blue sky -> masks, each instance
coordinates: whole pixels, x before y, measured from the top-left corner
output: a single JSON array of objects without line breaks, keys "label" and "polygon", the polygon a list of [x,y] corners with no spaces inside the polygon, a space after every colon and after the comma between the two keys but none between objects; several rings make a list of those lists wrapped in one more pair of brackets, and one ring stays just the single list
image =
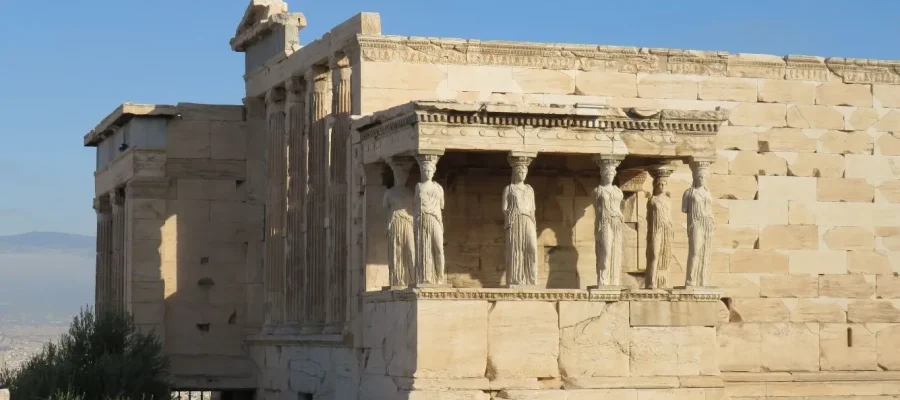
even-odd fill
[{"label": "blue sky", "polygon": [[[47,0],[37,2],[0,0],[4,20],[0,31],[0,235],[40,230],[93,235],[95,218],[92,210],[94,157],[92,149],[82,148],[82,136],[123,101],[154,103],[198,102],[239,104],[243,94],[242,54],[231,52],[228,43],[247,3],[243,0],[158,0],[152,1],[88,0],[71,1]],[[294,1],[290,10],[304,12],[310,25],[300,33],[304,44],[359,11],[381,12],[384,33],[405,35],[683,48],[769,54],[801,54],[863,58],[900,59],[899,0],[758,0],[752,1],[694,0],[644,0],[634,9],[625,1],[569,0],[560,2],[468,0],[431,1],[415,0],[346,0],[338,1]]]}]

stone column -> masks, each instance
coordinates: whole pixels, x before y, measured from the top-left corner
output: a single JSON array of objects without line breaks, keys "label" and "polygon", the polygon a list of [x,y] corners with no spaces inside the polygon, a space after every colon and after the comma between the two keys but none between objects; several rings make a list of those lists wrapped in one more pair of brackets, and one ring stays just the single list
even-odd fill
[{"label": "stone column", "polygon": [[624,195],[621,189],[612,184],[618,167],[624,157],[620,155],[598,155],[593,159],[600,168],[601,184],[594,190],[596,226],[595,235],[595,245],[598,281],[597,288],[619,289],[621,282],[624,236],[624,219],[621,208]]},{"label": "stone column", "polygon": [[298,325],[305,322],[302,311],[303,307],[303,283],[306,272],[305,211],[308,179],[307,174],[308,143],[306,114],[306,83],[302,78],[294,77],[286,83],[288,118],[287,122],[288,142],[288,185],[286,222],[286,287],[285,322],[290,325]]},{"label": "stone column", "polygon": [[444,229],[442,219],[442,212],[445,200],[443,188],[432,179],[436,170],[437,162],[444,151],[421,151],[416,156],[420,171],[421,181],[416,186],[414,198],[414,225],[417,286],[444,286],[445,272],[445,258],[443,248]]},{"label": "stone column", "polygon": [[304,332],[320,332],[326,320],[326,300],[327,286],[326,265],[327,211],[330,136],[327,118],[330,112],[328,77],[327,67],[315,66],[306,72],[305,78],[307,85],[307,101],[309,113],[308,127],[309,155],[308,174],[309,180],[307,196],[306,222],[307,226],[307,267],[304,279],[303,299],[305,325]]},{"label": "stone column", "polygon": [[106,311],[109,300],[109,275],[111,271],[112,251],[112,213],[109,195],[103,195],[94,199],[94,208],[97,214],[96,241],[96,266],[95,289],[95,313],[100,314]]},{"label": "stone column", "polygon": [[332,114],[334,118],[331,134],[329,178],[330,176],[329,230],[329,241],[328,284],[329,292],[327,308],[327,321],[330,331],[340,332],[347,313],[346,306],[347,295],[346,284],[348,272],[348,197],[347,190],[348,186],[351,100],[351,70],[349,59],[341,54],[336,54],[330,61],[332,76]]},{"label": "stone column", "polygon": [[266,212],[265,275],[266,309],[265,321],[267,326],[280,325],[284,320],[284,288],[285,284],[284,261],[284,214],[286,210],[286,167],[285,124],[285,92],[283,88],[273,88],[266,93],[267,134],[266,136],[267,190]]},{"label": "stone column", "polygon": [[533,188],[525,182],[528,171],[528,167],[535,157],[535,153],[524,153],[512,152],[507,159],[512,169],[511,184],[504,189],[502,196],[502,209],[505,215],[506,261],[507,281],[508,287],[525,286],[534,286],[537,282],[537,256],[536,207],[535,196]]},{"label": "stone column", "polygon": [[126,196],[126,192],[125,188],[119,188],[114,191],[111,202],[112,204],[112,233],[111,270],[109,274],[109,294],[107,310],[118,312],[124,310],[125,260],[126,228],[126,211],[125,206]]},{"label": "stone column", "polygon": [[714,200],[706,185],[709,167],[712,163],[712,159],[696,158],[689,160],[693,178],[692,186],[685,191],[682,200],[682,212],[687,213],[688,253],[685,287],[705,286],[709,284],[710,267],[713,248],[713,238],[715,226],[714,215]]},{"label": "stone column", "polygon": [[667,284],[668,267],[672,257],[672,248],[674,231],[671,218],[670,196],[668,190],[668,179],[674,171],[674,166],[666,164],[651,167],[649,171],[653,179],[653,194],[647,202],[647,243],[646,254],[647,258],[644,287],[648,289],[665,288]]}]

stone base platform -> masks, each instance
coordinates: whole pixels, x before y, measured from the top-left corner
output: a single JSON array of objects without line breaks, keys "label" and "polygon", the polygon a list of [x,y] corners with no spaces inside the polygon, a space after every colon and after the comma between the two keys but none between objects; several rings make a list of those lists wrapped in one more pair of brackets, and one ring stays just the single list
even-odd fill
[{"label": "stone base platform", "polygon": [[552,399],[633,398],[722,399],[725,395],[717,360],[716,327],[725,308],[717,291],[690,292],[673,290],[625,290],[612,293],[584,290],[519,288],[503,289],[410,288],[401,290],[372,292],[363,295],[363,345],[368,355],[359,392],[373,399],[491,399]]}]

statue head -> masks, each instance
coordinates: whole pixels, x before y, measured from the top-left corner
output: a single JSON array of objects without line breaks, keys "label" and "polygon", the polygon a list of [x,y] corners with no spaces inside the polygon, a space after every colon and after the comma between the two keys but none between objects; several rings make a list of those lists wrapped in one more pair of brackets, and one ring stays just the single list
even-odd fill
[{"label": "statue head", "polygon": [[654,180],[654,187],[653,194],[656,195],[660,195],[666,193],[666,191],[668,184],[668,180],[664,178],[658,178]]},{"label": "statue head", "polygon": [[512,168],[512,183],[523,183],[527,176],[528,171],[528,167],[532,159],[533,158],[527,157],[521,157],[511,156],[507,158]]},{"label": "statue head", "polygon": [[691,163],[691,167],[693,179],[693,187],[696,188],[706,187],[706,185],[708,174],[708,168],[711,163],[708,161],[695,161]]},{"label": "statue head", "polygon": [[432,180],[436,170],[436,166],[439,156],[435,155],[421,155],[417,157],[419,165],[421,174],[421,182],[428,182]]},{"label": "statue head", "polygon": [[393,158],[387,162],[392,169],[394,180],[394,185],[401,187],[406,185],[413,162],[411,159]]},{"label": "statue head", "polygon": [[602,160],[600,164],[601,169],[601,173],[600,178],[602,186],[606,186],[611,185],[616,175],[616,168],[618,164],[618,160]]}]

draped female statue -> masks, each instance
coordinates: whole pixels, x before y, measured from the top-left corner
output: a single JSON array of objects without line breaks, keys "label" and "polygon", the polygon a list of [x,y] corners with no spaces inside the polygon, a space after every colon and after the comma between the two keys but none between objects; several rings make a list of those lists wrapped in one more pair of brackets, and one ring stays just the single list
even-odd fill
[{"label": "draped female statue", "polygon": [[682,201],[682,211],[687,214],[688,250],[685,287],[706,286],[709,282],[709,274],[712,249],[712,238],[715,226],[713,204],[713,198],[710,192],[706,187],[708,168],[711,162],[707,161],[691,161],[693,180],[692,186],[685,191]]},{"label": "draped female statue", "polygon": [[513,168],[512,177],[512,183],[504,188],[502,206],[505,216],[507,281],[508,285],[535,285],[537,277],[537,240],[535,216],[535,200],[533,187],[524,183],[532,157],[516,157],[510,156],[509,161]]},{"label": "draped female statue", "polygon": [[444,206],[444,195],[443,188],[437,183],[432,181],[439,155],[417,155],[421,173],[421,182],[417,184],[415,191],[414,208],[416,274],[417,284],[444,284],[444,266],[442,210]]},{"label": "draped female statue", "polygon": [[596,232],[595,239],[596,243],[598,287],[620,285],[623,254],[624,217],[621,210],[621,206],[624,196],[622,190],[612,184],[620,159],[596,158],[595,160],[601,169],[601,184],[594,190],[596,219]]},{"label": "draped female statue", "polygon": [[654,180],[653,195],[648,202],[647,207],[648,234],[647,257],[647,266],[645,278],[645,288],[650,289],[666,287],[668,266],[671,256],[671,249],[674,233],[671,220],[670,198],[666,190],[668,185],[668,178],[673,172],[672,168],[667,166],[660,166],[650,170]]},{"label": "draped female statue", "polygon": [[406,185],[413,161],[400,160],[394,159],[389,162],[394,176],[394,186],[385,192],[382,205],[390,211],[387,231],[388,237],[388,255],[390,286],[405,286],[415,282],[415,248],[413,214],[414,194]]}]

